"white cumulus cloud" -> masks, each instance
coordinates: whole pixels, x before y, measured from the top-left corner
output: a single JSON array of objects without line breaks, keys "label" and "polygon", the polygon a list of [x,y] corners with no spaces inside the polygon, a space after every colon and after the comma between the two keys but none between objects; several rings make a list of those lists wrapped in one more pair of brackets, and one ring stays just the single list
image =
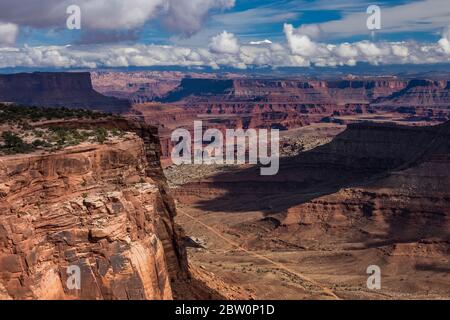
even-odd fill
[{"label": "white cumulus cloud", "polygon": [[442,37],[439,41],[439,44],[444,51],[445,53],[450,55],[450,26],[447,26],[442,33]]},{"label": "white cumulus cloud", "polygon": [[250,44],[253,45],[265,45],[272,44],[273,42],[267,39],[263,40],[257,41],[251,41]]},{"label": "white cumulus cloud", "polygon": [[355,48],[352,44],[346,43],[342,43],[336,48],[336,52],[338,55],[339,56],[345,58],[352,58],[357,57],[359,53],[358,52],[357,48]]},{"label": "white cumulus cloud", "polygon": [[311,56],[315,54],[317,49],[316,44],[312,41],[308,35],[302,33],[302,29],[296,29],[290,24],[284,24],[284,31],[289,46],[292,52],[297,55],[304,56]]},{"label": "white cumulus cloud", "polygon": [[235,54],[239,52],[240,48],[238,41],[234,34],[223,31],[223,32],[212,38],[210,44],[210,48],[211,52],[222,54],[220,53],[231,54]]},{"label": "white cumulus cloud", "polygon": [[142,27],[147,22],[154,19],[163,19],[165,23],[172,31],[186,35],[191,35],[199,30],[210,12],[215,9],[219,10],[232,8],[235,4],[235,0],[42,0],[38,1],[34,0],[0,0],[0,21],[14,23],[20,26],[25,26],[35,28],[65,28],[67,16],[66,9],[71,5],[77,5],[81,8],[82,20],[82,27],[89,29],[114,30],[124,29],[128,30]]},{"label": "white cumulus cloud", "polygon": [[413,41],[390,42],[384,41],[373,42],[369,41],[347,42],[339,44],[332,44],[314,41],[307,36],[302,34],[291,25],[286,24],[284,29],[286,37],[285,42],[242,44],[233,33],[224,31],[212,37],[208,47],[198,47],[194,48],[174,45],[146,45],[142,44],[130,45],[121,44],[111,45],[102,44],[90,45],[60,46],[34,46],[36,47],[6,45],[0,46],[0,68],[33,67],[80,68],[169,66],[200,67],[207,66],[217,69],[223,66],[243,69],[253,66],[284,67],[326,66],[352,66],[362,62],[375,65],[388,64],[409,64],[450,63],[450,47],[449,30],[445,29],[440,40],[432,43],[420,43]]}]

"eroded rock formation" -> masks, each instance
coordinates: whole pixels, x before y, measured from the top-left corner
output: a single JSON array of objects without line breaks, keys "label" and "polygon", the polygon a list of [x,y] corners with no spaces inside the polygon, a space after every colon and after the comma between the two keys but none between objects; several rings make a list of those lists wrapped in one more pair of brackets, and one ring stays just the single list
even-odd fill
[{"label": "eroded rock formation", "polygon": [[447,256],[450,245],[449,219],[450,215],[449,191],[450,183],[450,122],[443,125],[433,127],[417,128],[390,126],[356,125],[321,151],[329,154],[330,158],[338,161],[335,165],[342,168],[344,164],[355,170],[363,170],[367,173],[347,184],[343,184],[336,191],[295,205],[287,209],[286,213],[280,221],[281,226],[275,233],[283,239],[283,229],[291,229],[296,235],[296,242],[309,246],[334,246],[339,245],[360,247],[386,247],[387,250],[410,247],[411,251],[401,253],[418,257],[422,255],[437,259]]},{"label": "eroded rock formation", "polygon": [[[170,299],[174,297],[173,283],[185,281],[188,277],[187,261],[180,234],[173,221],[175,211],[172,199],[166,192],[166,183],[159,164],[160,148],[155,128],[122,120],[104,122],[100,121],[79,121],[64,124],[79,127],[109,126],[123,128],[136,133],[133,137],[103,144],[83,144],[52,153],[2,156],[0,162],[0,299]],[[67,271],[69,266],[78,266],[81,271],[81,288],[77,290],[67,286],[68,275]],[[62,123],[49,123],[51,127]]]},{"label": "eroded rock formation", "polygon": [[388,96],[405,88],[408,82],[392,78],[369,80],[336,80],[332,81],[312,80],[288,80],[266,79],[237,79],[233,80],[225,79],[195,79],[187,78],[182,80],[180,86],[161,99],[162,102],[175,102],[185,99],[189,100],[195,97],[212,97],[218,100],[226,101],[269,102],[277,103],[296,102],[302,104],[334,103],[338,104],[355,103],[367,103],[376,98]]},{"label": "eroded rock formation", "polygon": [[115,98],[105,96],[97,92],[93,89],[89,73],[45,73],[37,72],[35,73],[24,73],[4,75],[0,75],[0,102],[12,102],[27,105],[31,105],[49,107],[65,107],[89,109],[115,113],[127,112],[130,107],[130,103],[126,100],[122,100]]}]

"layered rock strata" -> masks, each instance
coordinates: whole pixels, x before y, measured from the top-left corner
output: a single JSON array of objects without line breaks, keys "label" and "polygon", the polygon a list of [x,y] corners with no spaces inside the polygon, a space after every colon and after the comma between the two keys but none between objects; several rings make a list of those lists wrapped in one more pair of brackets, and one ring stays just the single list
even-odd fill
[{"label": "layered rock strata", "polygon": [[129,111],[130,105],[129,101],[105,96],[95,91],[92,86],[91,78],[89,73],[50,73],[36,72],[34,73],[24,73],[0,75],[0,102],[8,102],[45,107],[64,107],[96,110],[114,113],[121,113]]},{"label": "layered rock strata", "polygon": [[[181,240],[182,234],[175,226],[173,219],[175,212],[174,204],[166,189],[166,182],[159,163],[160,148],[155,128],[119,119],[115,121],[75,121],[64,125],[82,128],[114,127],[137,133],[130,137],[101,144],[83,144],[51,153],[40,153],[4,156],[0,160],[0,299],[173,299],[175,294],[173,287],[175,283],[185,281],[189,276],[185,251]],[[80,270],[80,286],[75,285],[72,270]],[[59,126],[64,123],[52,122],[44,126]]]}]

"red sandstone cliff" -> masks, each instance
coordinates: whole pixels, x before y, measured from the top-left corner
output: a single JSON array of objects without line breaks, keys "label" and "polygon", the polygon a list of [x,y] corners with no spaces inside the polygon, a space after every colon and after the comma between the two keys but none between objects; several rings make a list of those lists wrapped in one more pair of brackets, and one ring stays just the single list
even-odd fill
[{"label": "red sandstone cliff", "polygon": [[[121,120],[114,123],[89,121],[72,123],[77,127],[97,127],[102,126],[127,127],[134,135],[125,139],[100,145],[83,144],[52,153],[3,156],[0,160],[0,299],[170,299],[174,297],[173,283],[185,281],[188,277],[186,256],[173,220],[175,211],[171,197],[166,193],[166,183],[159,164],[160,149],[155,129]],[[71,290],[66,285],[68,267],[76,265],[81,269],[81,290]]]},{"label": "red sandstone cliff", "polygon": [[273,128],[286,129],[295,128],[319,122],[332,116],[345,116],[373,112],[370,102],[379,97],[388,96],[406,87],[406,82],[395,79],[365,80],[338,80],[334,81],[302,80],[240,79],[231,80],[215,79],[197,79],[187,78],[182,80],[180,86],[157,101],[167,103],[159,106],[151,105],[147,109],[145,105],[134,107],[150,123],[169,128],[180,125],[190,120],[191,124],[200,114],[206,126],[210,128],[217,127],[221,129],[230,128]]},{"label": "red sandstone cliff", "polygon": [[394,110],[398,112],[410,114],[413,117],[428,119],[437,119],[440,121],[447,121],[450,117],[450,82],[442,80],[437,81],[431,80],[414,79],[408,82],[408,84],[404,89],[394,93],[389,96],[376,99],[372,104],[375,109],[391,111]]},{"label": "red sandstone cliff", "polygon": [[172,103],[183,100],[190,101],[202,100],[226,102],[263,102],[280,104],[285,103],[312,104],[326,103],[347,104],[361,104],[368,103],[374,99],[381,97],[386,97],[405,88],[408,82],[393,78],[389,79],[361,80],[338,80],[332,81],[310,80],[287,80],[265,79],[238,79],[234,80],[200,79],[185,78],[177,88],[170,92],[159,101]]},{"label": "red sandstone cliff", "polygon": [[0,102],[12,102],[26,105],[30,105],[50,107],[60,107],[79,108],[96,110],[115,113],[121,113],[129,110],[130,104],[128,101],[104,96],[93,89],[89,73],[37,73],[25,73],[4,75],[0,75]]},{"label": "red sandstone cliff", "polygon": [[403,89],[388,96],[375,101],[375,103],[381,105],[411,107],[446,107],[450,105],[450,82],[441,80],[437,81],[431,80],[415,79],[408,82],[408,85]]}]

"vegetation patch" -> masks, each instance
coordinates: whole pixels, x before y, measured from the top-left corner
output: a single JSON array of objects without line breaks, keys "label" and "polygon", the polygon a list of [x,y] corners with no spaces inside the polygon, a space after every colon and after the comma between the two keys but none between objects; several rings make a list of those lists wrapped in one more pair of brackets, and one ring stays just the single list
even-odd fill
[{"label": "vegetation patch", "polygon": [[43,120],[77,119],[99,119],[107,117],[118,117],[108,113],[103,113],[89,110],[79,109],[57,108],[30,107],[19,105],[8,105],[0,103],[0,123],[19,123],[24,121],[35,122]]},{"label": "vegetation patch", "polygon": [[9,154],[28,153],[40,150],[53,152],[70,146],[74,146],[84,143],[98,143],[102,144],[111,139],[124,137],[127,133],[117,129],[96,128],[92,130],[86,129],[68,128],[63,125],[56,127],[40,126],[40,121],[61,120],[88,119],[101,119],[117,117],[117,116],[86,110],[75,110],[64,108],[52,108],[30,107],[0,104],[0,154]]}]

